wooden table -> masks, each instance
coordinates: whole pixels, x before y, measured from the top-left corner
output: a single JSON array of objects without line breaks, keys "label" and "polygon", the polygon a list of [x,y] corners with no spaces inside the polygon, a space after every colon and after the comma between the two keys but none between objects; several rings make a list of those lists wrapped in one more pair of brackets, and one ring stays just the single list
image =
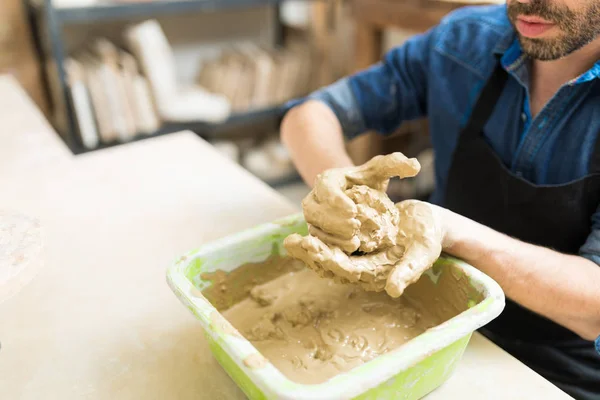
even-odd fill
[{"label": "wooden table", "polygon": [[[37,276],[15,296],[0,305],[0,398],[5,399],[243,399],[243,395],[211,356],[199,324],[169,289],[165,280],[166,269],[179,255],[207,241],[298,211],[298,205],[291,204],[266,185],[220,155],[194,134],[185,132],[74,157],[67,154],[59,140],[13,81],[0,78],[0,94],[10,106],[0,108],[0,121],[30,121],[9,126],[0,131],[0,161],[11,155],[11,163],[3,161],[2,168],[10,168],[14,173],[0,175],[0,209],[11,209],[39,218],[45,233],[44,264]],[[432,399],[563,399],[569,397],[477,333],[469,345],[457,371],[449,381],[428,397]],[[20,146],[15,158],[15,138],[23,135],[44,142],[44,146]],[[36,164],[24,160],[43,160]]]}]

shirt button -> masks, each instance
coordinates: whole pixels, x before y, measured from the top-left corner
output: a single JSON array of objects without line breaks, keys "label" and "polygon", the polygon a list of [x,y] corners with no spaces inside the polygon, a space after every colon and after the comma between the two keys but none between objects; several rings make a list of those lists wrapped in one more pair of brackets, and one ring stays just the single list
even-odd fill
[{"label": "shirt button", "polygon": [[527,120],[527,116],[526,113],[522,113],[521,116],[522,120],[525,121]]}]

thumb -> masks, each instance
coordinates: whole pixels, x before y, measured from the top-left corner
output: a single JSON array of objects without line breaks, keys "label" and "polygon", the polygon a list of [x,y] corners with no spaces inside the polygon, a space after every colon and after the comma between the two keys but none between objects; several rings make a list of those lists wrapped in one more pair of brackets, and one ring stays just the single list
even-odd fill
[{"label": "thumb", "polygon": [[357,211],[356,206],[352,200],[344,193],[347,185],[346,177],[344,173],[341,169],[330,169],[320,174],[316,180],[314,188],[312,192],[319,203],[326,203],[333,207],[345,216],[354,217]]},{"label": "thumb", "polygon": [[442,248],[440,243],[430,242],[426,244],[420,243],[414,243],[409,246],[400,261],[394,268],[387,279],[385,290],[391,297],[396,298],[401,296],[407,287],[418,280],[426,270],[430,269],[440,255]]},{"label": "thumb", "polygon": [[389,179],[396,176],[401,178],[414,177],[420,172],[420,164],[416,158],[408,158],[403,154],[399,152],[395,152],[387,155],[376,156],[364,164],[355,168],[347,174],[347,179],[353,183],[365,185],[378,189],[385,187]]}]

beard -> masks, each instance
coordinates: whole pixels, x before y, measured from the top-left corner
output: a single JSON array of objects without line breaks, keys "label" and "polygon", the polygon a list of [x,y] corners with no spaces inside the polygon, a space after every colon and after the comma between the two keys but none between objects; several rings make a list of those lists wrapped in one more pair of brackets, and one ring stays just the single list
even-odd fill
[{"label": "beard", "polygon": [[[520,3],[515,0],[509,0],[507,8],[508,17],[517,34],[524,53],[534,59],[548,61],[560,59],[580,49],[600,36],[600,2],[594,0],[581,11],[574,11],[563,5],[552,4],[550,0],[533,0],[529,3]],[[525,37],[518,33],[515,26],[518,16],[537,16],[552,22],[560,29],[561,33],[558,37],[543,39]]]}]

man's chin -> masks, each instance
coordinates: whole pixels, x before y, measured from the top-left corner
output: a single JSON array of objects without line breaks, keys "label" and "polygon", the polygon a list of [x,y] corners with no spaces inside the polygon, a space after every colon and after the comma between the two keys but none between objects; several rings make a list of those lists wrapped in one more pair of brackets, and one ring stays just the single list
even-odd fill
[{"label": "man's chin", "polygon": [[[539,61],[555,61],[563,58],[568,55],[563,52],[558,52],[550,51],[542,49],[538,46],[528,46],[521,42],[522,52],[527,55],[531,59]],[[527,40],[532,40],[531,38]]]},{"label": "man's chin", "polygon": [[546,38],[533,38],[525,37],[517,33],[517,36],[521,46],[522,51],[530,58],[541,61],[553,61],[564,57],[569,54],[556,42],[560,42],[560,39],[556,37]]}]

